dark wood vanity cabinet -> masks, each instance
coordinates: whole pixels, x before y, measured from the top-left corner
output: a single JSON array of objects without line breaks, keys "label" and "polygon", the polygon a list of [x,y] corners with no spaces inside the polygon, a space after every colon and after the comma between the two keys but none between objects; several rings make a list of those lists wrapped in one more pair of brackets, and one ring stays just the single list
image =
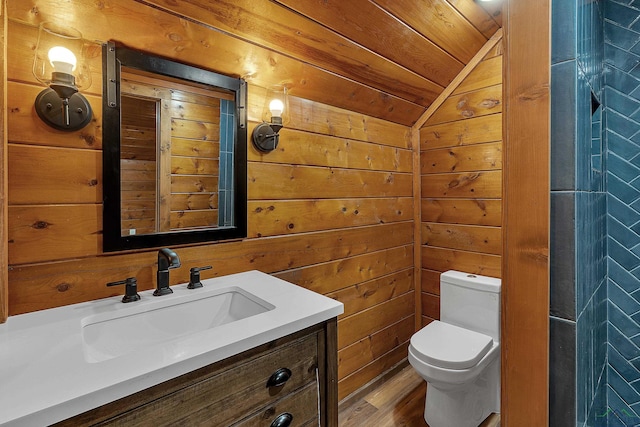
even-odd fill
[{"label": "dark wood vanity cabinet", "polygon": [[[56,425],[65,426],[94,425],[105,426],[174,426],[178,425],[239,426],[245,427],[264,426],[316,426],[337,427],[337,351],[336,318],[323,323],[289,335],[144,390],[63,421]],[[269,378],[274,385],[268,386]]]}]

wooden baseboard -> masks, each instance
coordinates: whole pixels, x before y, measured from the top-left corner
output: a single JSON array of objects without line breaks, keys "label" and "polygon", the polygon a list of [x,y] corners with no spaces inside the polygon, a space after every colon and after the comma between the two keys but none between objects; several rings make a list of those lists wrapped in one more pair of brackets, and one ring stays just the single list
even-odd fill
[{"label": "wooden baseboard", "polygon": [[344,407],[347,407],[359,400],[373,390],[379,387],[409,365],[408,360],[406,358],[391,368],[347,396],[340,401],[338,405],[339,411]]}]

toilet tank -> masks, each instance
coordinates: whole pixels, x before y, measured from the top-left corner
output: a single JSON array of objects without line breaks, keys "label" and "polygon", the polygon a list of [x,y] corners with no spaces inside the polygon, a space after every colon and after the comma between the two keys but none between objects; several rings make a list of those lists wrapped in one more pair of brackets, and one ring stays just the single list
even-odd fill
[{"label": "toilet tank", "polygon": [[501,307],[500,302],[501,280],[496,278],[460,272],[451,270],[441,274],[440,283],[440,313],[441,321],[491,336],[495,342],[500,342]]}]

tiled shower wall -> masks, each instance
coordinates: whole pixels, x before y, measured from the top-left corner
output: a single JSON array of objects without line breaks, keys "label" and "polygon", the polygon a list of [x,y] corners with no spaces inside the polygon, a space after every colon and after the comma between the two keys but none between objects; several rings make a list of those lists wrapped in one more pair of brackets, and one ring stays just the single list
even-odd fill
[{"label": "tiled shower wall", "polygon": [[[573,415],[579,426],[607,426],[640,425],[640,0],[555,0],[553,5],[552,92],[552,161],[551,346],[551,425],[573,425]],[[605,106],[604,111],[591,101],[591,92]]]},{"label": "tiled shower wall", "polygon": [[602,73],[603,55],[603,0],[553,0],[552,5],[552,44],[551,195],[551,291],[550,316],[550,426],[590,426],[607,425],[609,415],[606,411],[607,374],[606,361],[607,343],[606,230],[605,156],[601,129],[603,125],[602,107],[597,106],[603,96]]},{"label": "tiled shower wall", "polygon": [[608,365],[608,412],[616,417],[609,425],[640,425],[640,94],[640,0],[607,0],[605,4],[604,23],[605,45],[605,100],[606,136],[608,148],[607,158],[608,220]]}]

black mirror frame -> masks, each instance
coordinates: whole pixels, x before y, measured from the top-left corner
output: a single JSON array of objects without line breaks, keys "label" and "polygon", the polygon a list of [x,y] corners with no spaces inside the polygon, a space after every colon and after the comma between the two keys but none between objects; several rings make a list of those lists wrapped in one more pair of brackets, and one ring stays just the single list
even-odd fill
[{"label": "black mirror frame", "polygon": [[[103,204],[103,251],[107,252],[216,241],[243,238],[247,236],[247,121],[246,117],[247,91],[246,83],[243,79],[231,77],[177,62],[109,42],[103,45]],[[233,201],[234,217],[234,225],[229,227],[196,229],[127,236],[121,236],[121,190],[120,167],[120,74],[122,66],[229,90],[235,92],[236,118],[236,128],[234,146],[234,196]]]}]

